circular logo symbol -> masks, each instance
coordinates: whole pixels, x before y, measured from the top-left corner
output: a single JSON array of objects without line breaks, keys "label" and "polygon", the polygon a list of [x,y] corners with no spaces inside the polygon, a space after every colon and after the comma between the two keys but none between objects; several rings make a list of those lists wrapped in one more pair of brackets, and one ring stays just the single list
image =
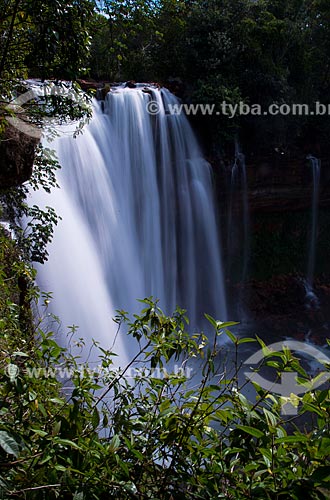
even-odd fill
[{"label": "circular logo symbol", "polygon": [[[297,395],[306,393],[319,387],[330,379],[330,373],[325,371],[318,374],[315,378],[311,380],[308,387],[298,383],[297,378],[298,374],[295,372],[281,372],[281,382],[272,382],[266,379],[261,375],[256,372],[248,371],[243,373],[250,381],[255,383],[268,392],[278,394],[285,398],[290,398],[291,395]],[[244,361],[243,365],[255,365],[259,363],[273,352],[280,352],[285,348],[298,352],[301,352],[310,357],[315,359],[321,364],[330,364],[330,360],[323,352],[311,345],[302,342],[291,340],[274,343],[268,346],[266,354],[262,348]],[[297,408],[287,401],[282,404],[282,414],[297,414]]]},{"label": "circular logo symbol", "polygon": [[[87,109],[86,93],[76,91],[73,87],[69,87],[65,85],[45,84],[41,85],[35,85],[28,91],[20,95],[8,104],[5,108],[8,113],[6,120],[14,127],[23,133],[34,138],[40,139],[42,134],[42,129],[46,126],[53,126],[57,124],[58,120],[56,116],[47,116],[47,112],[52,113],[52,104],[50,100],[52,96],[57,97],[61,97],[67,101],[72,101],[73,104],[79,106],[83,109]],[[44,105],[46,110],[42,116],[39,124],[33,122],[23,105],[33,101],[38,105]]]}]

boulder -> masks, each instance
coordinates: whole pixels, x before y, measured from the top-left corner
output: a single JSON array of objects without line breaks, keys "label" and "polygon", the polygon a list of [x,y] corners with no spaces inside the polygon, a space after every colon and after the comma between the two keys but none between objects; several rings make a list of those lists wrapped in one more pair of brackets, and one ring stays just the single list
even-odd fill
[{"label": "boulder", "polygon": [[0,138],[0,188],[8,188],[16,186],[25,182],[31,177],[32,173],[35,153],[35,149],[40,140],[35,137],[32,137],[28,135],[9,124]]}]

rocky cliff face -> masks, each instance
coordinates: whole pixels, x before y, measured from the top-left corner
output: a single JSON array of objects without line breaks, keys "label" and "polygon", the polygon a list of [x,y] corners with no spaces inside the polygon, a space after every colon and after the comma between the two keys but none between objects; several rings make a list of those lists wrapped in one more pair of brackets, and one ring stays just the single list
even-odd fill
[{"label": "rocky cliff face", "polygon": [[[257,212],[262,211],[281,212],[289,210],[297,211],[303,209],[309,209],[311,205],[312,175],[312,171],[309,160],[305,157],[292,159],[284,157],[276,160],[267,158],[257,160],[256,163],[247,165],[250,203],[251,210]],[[319,205],[325,207],[330,205],[330,162],[328,158],[323,158],[321,161],[321,177],[319,199]]]},{"label": "rocky cliff face", "polygon": [[[249,229],[251,253],[250,264],[250,278],[267,279],[273,275],[291,272],[305,272],[311,228],[313,189],[313,173],[310,161],[306,157],[294,158],[279,155],[274,157],[246,159],[247,194],[250,225]],[[231,193],[231,170],[234,160],[226,162],[212,162],[216,176],[219,202],[221,206],[220,214],[222,219],[223,233],[225,238],[231,233],[227,224],[240,225],[240,231],[234,230],[235,241],[228,248],[237,249],[238,255],[231,255],[231,259],[239,259],[240,248],[243,237],[243,195],[241,187],[235,185],[235,191]],[[317,260],[316,267],[317,274],[327,271],[330,277],[330,261],[328,257],[330,245],[330,158],[321,158],[320,182],[318,198]],[[223,251],[226,255],[226,244]]]},{"label": "rocky cliff face", "polygon": [[239,306],[241,311],[245,312],[245,318],[238,318],[242,323],[242,328],[246,328],[245,321],[247,322],[248,330],[253,331],[269,342],[286,337],[292,337],[300,341],[309,340],[318,345],[325,345],[330,332],[330,285],[328,280],[317,279],[314,283],[313,301],[307,301],[306,292],[303,278],[293,274],[278,275],[268,280],[251,280],[244,284],[239,283],[228,289],[233,306],[232,311],[233,318],[236,319],[235,298],[239,297],[241,302]]},{"label": "rocky cliff face", "polygon": [[[306,156],[298,157],[292,157],[278,154],[273,156],[264,157],[246,158],[246,168],[250,211],[255,213],[274,212],[297,211],[310,208],[312,192],[312,170],[309,161]],[[225,207],[229,193],[231,169],[234,162],[234,158],[224,160],[211,158],[207,158],[213,167],[217,179],[218,189],[221,194],[220,201],[223,206],[222,212],[226,211]],[[319,203],[320,207],[330,207],[330,157],[321,158],[321,173]],[[232,209],[239,211],[240,205]]]},{"label": "rocky cliff face", "polygon": [[[280,337],[293,336],[298,339],[315,337],[314,341],[323,344],[330,328],[330,198],[330,162],[328,158],[321,158],[321,174],[318,207],[314,291],[317,303],[309,303],[305,286],[311,238],[313,179],[311,164],[305,156],[292,158],[279,154],[272,157],[247,158],[246,167],[248,190],[249,222],[249,247],[248,272],[242,283],[243,239],[242,226],[239,232],[232,232],[236,238],[232,245],[224,247],[224,261],[228,263],[227,280],[233,319],[240,318],[242,310],[255,326],[258,332]],[[226,193],[226,198],[222,197],[222,220],[225,238],[228,233],[228,201],[230,182],[231,165],[229,160],[227,168],[224,164],[217,170],[219,194]],[[242,193],[240,191],[234,196],[231,208],[235,214],[231,218],[232,223],[242,225],[243,217]],[[226,247],[231,249],[231,253],[226,252]]]},{"label": "rocky cliff face", "polygon": [[7,188],[16,186],[24,182],[29,179],[32,173],[36,145],[38,144],[39,140],[27,135],[8,124],[4,133],[0,139],[0,188]]}]

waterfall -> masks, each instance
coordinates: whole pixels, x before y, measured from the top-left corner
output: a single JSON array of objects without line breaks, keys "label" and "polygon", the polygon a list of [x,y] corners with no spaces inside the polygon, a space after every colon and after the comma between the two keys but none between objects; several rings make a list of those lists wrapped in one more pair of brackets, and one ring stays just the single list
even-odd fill
[{"label": "waterfall", "polygon": [[314,286],[314,276],[316,252],[318,223],[318,213],[319,191],[320,179],[321,161],[310,155],[306,158],[309,160],[312,170],[313,181],[312,200],[312,204],[311,227],[309,235],[308,255],[308,259],[306,279],[302,281],[306,292],[305,301],[307,309],[316,310],[319,306],[319,301],[314,291],[313,284]]},{"label": "waterfall", "polygon": [[[250,222],[248,196],[248,187],[247,178],[245,157],[240,148],[239,141],[235,140],[235,160],[231,170],[229,197],[228,218],[227,243],[228,257],[230,264],[232,260],[232,255],[236,253],[241,255],[241,260],[240,273],[236,278],[242,283],[246,280],[248,269],[248,265],[250,250]],[[240,217],[234,213],[238,210],[242,215]],[[229,269],[232,267],[229,264]]]},{"label": "waterfall", "polygon": [[320,182],[321,161],[313,156],[308,156],[307,158],[310,162],[312,170],[313,180],[312,205],[312,213],[311,228],[309,244],[308,262],[307,273],[307,283],[310,289],[314,288],[313,287],[315,264],[316,250],[317,239],[318,219],[319,186]]},{"label": "waterfall", "polygon": [[[204,312],[223,320],[227,317],[224,288],[220,241],[216,214],[211,167],[204,159],[187,118],[183,115],[170,115],[168,107],[179,102],[168,90],[139,86],[135,90],[117,86],[110,91],[102,108],[95,100],[93,118],[82,134],[75,138],[64,132],[49,146],[56,150],[62,168],[58,176],[59,189],[54,189],[50,195],[40,193],[33,202],[53,206],[62,218],[49,249],[49,261],[38,269],[41,288],[53,291],[53,311],[61,318],[64,325],[78,324],[80,335],[86,339],[96,338],[105,348],[112,344],[115,329],[110,322],[117,308],[133,313],[141,309],[137,299],[152,296],[160,300],[159,305],[167,313],[171,314],[177,305],[187,310],[192,330],[205,327]],[[147,104],[152,100],[157,102],[158,115],[147,114]]]}]

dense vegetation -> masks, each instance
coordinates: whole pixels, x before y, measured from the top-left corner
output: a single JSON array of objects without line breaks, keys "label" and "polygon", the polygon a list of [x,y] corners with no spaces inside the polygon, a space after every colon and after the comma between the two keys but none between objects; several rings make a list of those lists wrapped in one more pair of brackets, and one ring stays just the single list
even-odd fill
[{"label": "dense vegetation", "polygon": [[[41,295],[34,283],[35,274],[30,261],[44,261],[57,217],[52,208],[43,213],[38,207],[28,207],[25,199],[28,188],[50,190],[56,183],[54,172],[59,166],[51,151],[37,148],[34,175],[28,185],[1,191],[1,206],[16,233],[15,241],[0,227],[0,494],[1,498],[100,500],[104,498],[169,500],[190,499],[329,499],[330,458],[330,399],[329,390],[311,390],[301,397],[290,395],[289,402],[299,408],[299,417],[286,417],[281,414],[283,399],[255,385],[256,399],[251,402],[243,394],[237,354],[247,340],[232,336],[227,325],[209,318],[215,336],[210,342],[200,333],[191,338],[186,331],[186,320],[181,310],[167,318],[152,300],[145,300],[142,313],[130,320],[124,311],[115,319],[119,327],[136,340],[137,354],[125,369],[115,369],[115,346],[110,351],[95,345],[101,371],[82,366],[75,352],[83,347],[73,328],[68,331],[74,353],[55,342],[59,322],[47,310],[52,294]],[[27,88],[22,79],[32,77],[57,80],[90,77],[100,80],[142,80],[170,82],[185,99],[216,104],[242,101],[267,105],[271,102],[329,103],[330,65],[330,4],[325,0],[288,0],[134,1],[45,0],[0,0],[0,139],[4,142],[9,111],[5,105]],[[238,133],[251,145],[258,123],[259,141],[265,147],[296,147],[308,137],[310,148],[317,148],[329,131],[327,118],[306,117],[266,118],[244,118],[206,117],[207,129],[224,141]],[[24,108],[25,118],[40,128],[46,115],[59,120],[87,117],[89,109],[61,96],[50,95],[49,100],[31,102]],[[265,350],[265,362],[276,371],[278,380],[282,371],[298,371],[301,383],[309,384],[307,375],[289,350],[273,355],[260,343]],[[221,339],[227,336],[231,342],[234,362],[225,366]],[[22,231],[18,220],[23,216],[31,217],[27,231]],[[191,366],[202,375],[192,381],[185,369]],[[171,370],[175,362],[182,370]]]},{"label": "dense vegetation", "polygon": [[[329,57],[330,29],[330,8],[327,0],[224,0],[190,1],[167,0],[159,2],[125,2],[105,1],[103,6],[108,18],[100,18],[100,25],[93,38],[91,50],[90,71],[91,76],[112,80],[125,79],[167,81],[170,77],[177,78],[186,85],[186,96],[194,102],[220,105],[224,101],[234,104],[243,101],[250,104],[261,104],[265,109],[272,103],[303,103],[313,106],[316,100],[329,105],[330,63]],[[231,120],[225,117],[205,117],[202,129],[207,125],[207,135],[213,130],[218,142],[234,135],[240,127],[245,152],[251,149],[268,152],[275,147],[297,151],[304,145],[316,154],[322,142],[326,146],[330,121],[325,117],[299,117],[295,116],[259,117],[237,117]]]},{"label": "dense vegetation", "polygon": [[[191,336],[185,332],[186,322],[182,311],[176,311],[172,317],[166,317],[154,302],[146,299],[143,311],[130,322],[123,311],[116,319],[119,328],[127,325],[129,334],[137,340],[136,355],[124,369],[116,368],[114,352],[95,346],[99,353],[99,366],[90,368],[57,344],[54,338],[55,318],[50,329],[40,317],[33,339],[17,334],[21,327],[18,306],[2,297],[0,306],[8,322],[2,324],[0,378],[1,414],[0,437],[0,487],[2,498],[55,499],[155,499],[162,500],[227,498],[232,499],[329,499],[330,468],[328,464],[330,451],[329,422],[330,399],[328,390],[310,391],[300,398],[292,394],[288,402],[300,407],[300,414],[306,419],[303,430],[295,425],[296,417],[281,417],[281,399],[255,385],[257,400],[251,403],[243,394],[245,388],[239,382],[239,366],[222,362],[218,339],[227,333],[232,343],[234,359],[246,339],[236,339],[227,329],[229,325],[209,319],[214,328],[214,340],[209,344],[204,335]],[[308,383],[308,378],[288,349],[274,356],[265,349],[266,363],[280,371],[299,371],[300,383]],[[188,368],[200,374],[192,380]],[[45,310],[50,299],[47,295],[44,299]]]},{"label": "dense vegetation", "polygon": [[[204,1],[176,0],[105,0],[96,2],[89,0],[62,1],[2,0],[0,19],[0,76],[3,87],[6,80],[19,77],[64,78],[90,77],[105,81],[131,80],[168,82],[189,101],[219,105],[224,101],[235,104],[241,101],[251,104],[261,104],[265,109],[272,103],[305,103],[313,108],[316,100],[328,106],[330,86],[330,8],[328,0],[208,0]],[[273,151],[275,147],[297,152],[304,146],[311,153],[318,154],[322,145],[326,150],[329,127],[328,113],[324,116],[236,116],[233,120],[223,116],[197,117],[202,130],[225,142],[239,131],[246,150]]]}]

